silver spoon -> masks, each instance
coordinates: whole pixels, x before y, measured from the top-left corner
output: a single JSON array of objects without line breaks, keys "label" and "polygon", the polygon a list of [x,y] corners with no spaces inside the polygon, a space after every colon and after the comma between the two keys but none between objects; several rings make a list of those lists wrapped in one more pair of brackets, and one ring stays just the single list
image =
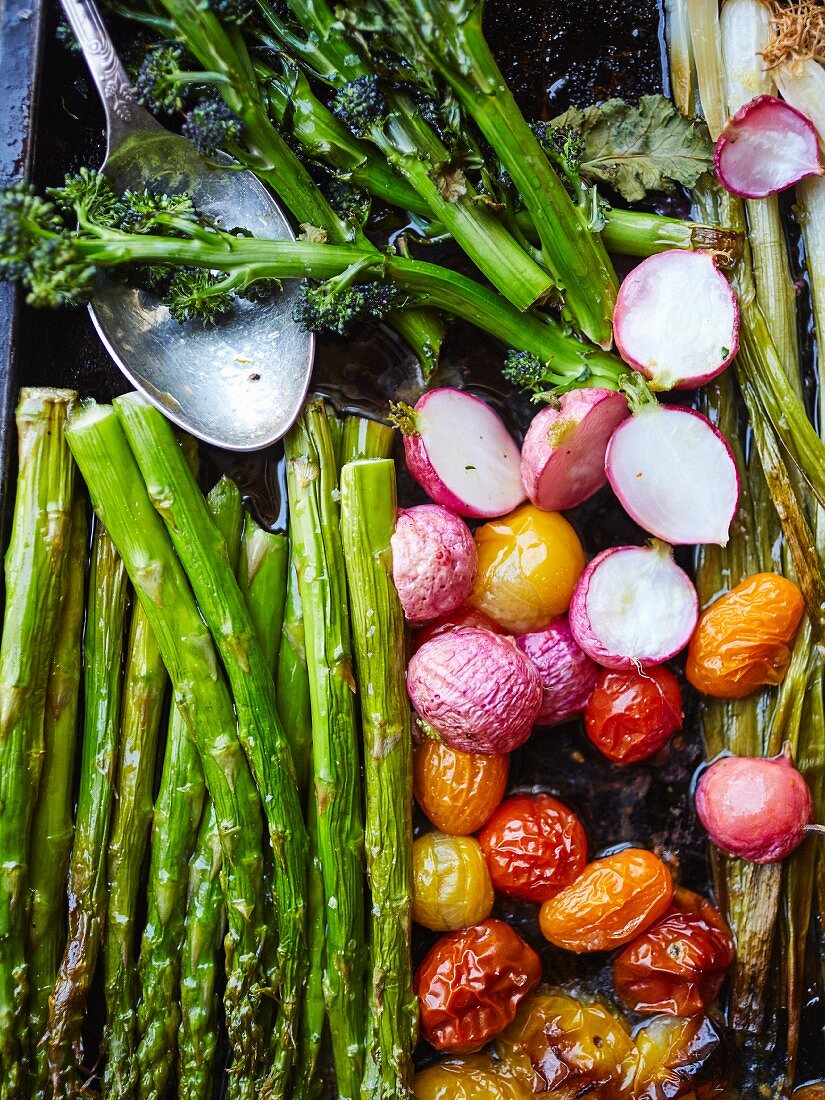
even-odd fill
[{"label": "silver spoon", "polygon": [[[95,326],[109,354],[126,377],[174,422],[206,442],[237,451],[257,450],[281,438],[298,416],[308,388],[314,354],[314,339],[291,320],[297,285],[290,284],[269,303],[252,303],[239,299],[235,311],[214,328],[195,321],[179,324],[158,300],[103,277],[89,309]],[[218,168],[205,163],[191,142],[166,130],[136,102],[129,81],[93,0],[60,0],[104,105],[108,149],[102,169],[118,190],[157,190],[169,194],[189,192],[199,210],[225,228],[243,227],[256,236],[278,239],[295,239],[283,211],[251,172],[234,167]]]}]

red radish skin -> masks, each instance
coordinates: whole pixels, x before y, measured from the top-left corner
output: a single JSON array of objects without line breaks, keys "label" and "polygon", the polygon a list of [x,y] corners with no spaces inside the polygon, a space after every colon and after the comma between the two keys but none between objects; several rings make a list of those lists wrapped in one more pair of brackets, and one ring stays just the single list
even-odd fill
[{"label": "red radish skin", "polygon": [[413,652],[417,651],[421,646],[434,637],[454,630],[466,628],[478,628],[505,636],[508,632],[487,615],[471,605],[467,604],[448,614],[440,617],[417,630],[412,641]]},{"label": "red radish skin", "polygon": [[407,675],[408,694],[416,712],[437,731],[447,744],[461,751],[494,755],[508,753],[525,742],[530,734],[542,703],[542,685],[538,670],[516,646],[511,638],[472,628],[444,633],[424,644],[411,658]]},{"label": "red radish skin", "polygon": [[391,541],[393,560],[393,578],[406,618],[411,622],[424,622],[452,612],[463,604],[472,589],[478,565],[477,549],[470,530],[461,518],[439,505],[425,504],[400,512]]},{"label": "red radish skin", "polygon": [[614,313],[614,334],[617,348],[623,359],[646,378],[655,390],[695,388],[722,373],[737,354],[739,339],[739,306],[734,292],[708,252],[673,249],[648,258],[634,268],[621,284]]},{"label": "red radish skin", "polygon": [[569,720],[582,712],[586,706],[595,687],[600,671],[599,667],[580,647],[573,637],[567,617],[563,616],[552,621],[545,630],[523,635],[517,638],[517,644],[538,669],[543,688],[542,705],[536,720],[537,725],[554,726]]},{"label": "red radish skin", "polygon": [[569,615],[571,630],[580,648],[602,667],[615,669],[646,668],[665,663],[687,645],[698,621],[698,597],[690,578],[673,560],[671,547],[655,540],[650,547],[625,546],[606,549],[591,561],[580,578],[572,598]]},{"label": "red radish skin", "polygon": [[726,124],[717,141],[714,158],[715,170],[721,184],[731,193],[746,198],[761,198],[785,190],[808,176],[823,174],[817,133],[809,118],[784,101],[769,95],[759,95],[743,106]]},{"label": "red radish skin", "polygon": [[548,406],[540,411],[530,424],[522,447],[521,476],[528,497],[535,506],[547,511],[564,511],[575,507],[589,498],[605,484],[604,457],[609,439],[618,425],[630,415],[625,395],[615,391],[594,387],[573,391],[563,395],[557,408]]},{"label": "red radish skin", "polygon": [[629,516],[647,532],[673,545],[726,544],[739,501],[740,481],[736,463],[727,440],[704,416],[692,409],[651,403],[644,405],[616,430],[607,448],[605,467],[611,487]]},{"label": "red radish skin", "polygon": [[718,759],[701,774],[697,786],[695,800],[698,816],[713,842],[727,853],[754,863],[768,863],[782,860],[804,840],[805,828],[812,822],[814,809],[811,792],[804,778],[785,754],[770,759],[732,756]]},{"label": "red radish skin", "polygon": [[412,409],[403,406],[394,416],[404,436],[405,455],[409,472],[433,501],[462,516],[476,518],[494,518],[510,512],[524,500],[526,495],[521,481],[520,454],[518,446],[495,411],[479,398],[458,389],[440,388],[426,392]]}]

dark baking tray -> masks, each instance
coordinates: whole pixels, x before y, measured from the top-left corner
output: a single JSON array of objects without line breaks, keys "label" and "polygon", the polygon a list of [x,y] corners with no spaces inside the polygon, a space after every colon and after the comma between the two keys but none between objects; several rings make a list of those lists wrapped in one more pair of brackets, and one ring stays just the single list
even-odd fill
[{"label": "dark baking tray", "polygon": [[[487,0],[488,36],[528,117],[551,116],[571,104],[583,105],[616,95],[630,99],[661,90],[666,77],[661,12],[655,0]],[[650,766],[622,771],[598,757],[574,725],[535,736],[513,759],[512,786],[552,790],[578,809],[585,821],[593,853],[629,841],[678,855],[682,882],[697,889],[709,888],[703,838],[697,828],[689,796],[690,777],[702,758],[693,700],[688,696],[688,722],[665,756]],[[102,114],[81,59],[56,40],[57,11],[51,0],[0,0],[0,186],[26,176],[42,187],[59,181],[67,170],[102,159]],[[13,407],[20,385],[68,385],[97,400],[107,400],[129,388],[99,346],[85,311],[33,313],[14,290],[0,283],[0,520],[5,548],[15,467]],[[413,394],[415,383],[410,361],[395,340],[384,331],[347,342],[320,341],[315,384],[343,407],[379,411],[389,396]],[[524,402],[502,391],[497,380],[498,350],[463,326],[454,325],[447,343],[442,374],[445,381],[469,382],[496,402],[517,430],[529,412]],[[284,519],[280,454],[277,447],[261,455],[241,457],[210,449],[207,470],[228,472],[238,480],[259,520],[275,527]],[[602,957],[580,960],[553,950],[539,936],[533,906],[500,906],[498,914],[512,920],[542,953],[549,979],[583,981],[593,988],[609,989],[609,972]],[[576,519],[591,554],[611,542],[643,540],[605,493],[579,512]],[[815,1029],[803,1043],[804,1080],[825,1061]],[[87,1051],[94,1051],[100,1005],[91,1005]],[[752,1081],[761,1085],[774,1077],[766,1064]],[[417,952],[427,945],[427,936],[418,935]]]}]

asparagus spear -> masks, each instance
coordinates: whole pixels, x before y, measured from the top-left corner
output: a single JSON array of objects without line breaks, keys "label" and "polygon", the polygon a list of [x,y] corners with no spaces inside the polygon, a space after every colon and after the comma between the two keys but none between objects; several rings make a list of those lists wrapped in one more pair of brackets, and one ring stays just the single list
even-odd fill
[{"label": "asparagus spear", "polygon": [[62,563],[69,539],[74,470],[64,435],[66,417],[77,395],[71,390],[23,389],[16,411],[19,468],[11,538],[5,561],[6,600],[0,649],[0,1097],[11,1098],[23,1095],[26,1071],[24,1035],[28,979],[25,952],[29,910],[29,839],[42,762],[44,712],[59,611]]},{"label": "asparagus spear", "polygon": [[77,738],[79,693],[81,676],[85,583],[88,549],[88,525],[85,502],[77,495],[72,508],[71,533],[60,598],[60,613],[46,700],[43,768],[32,827],[30,855],[30,883],[32,906],[28,937],[29,979],[29,1039],[36,1052],[36,1076],[31,1088],[39,1096],[45,1096],[48,1074],[46,1049],[39,1045],[48,1017],[48,998],[53,989],[66,934],[66,877],[73,836],[72,795]]},{"label": "asparagus spear", "polygon": [[293,755],[299,791],[305,791],[309,777],[312,731],[304,626],[297,572],[294,561],[294,537],[290,526],[290,556],[283,627],[278,659],[276,682],[276,696],[278,709]]},{"label": "asparagus spear", "polygon": [[[170,717],[160,787],[154,809],[150,867],[148,885],[148,916],[142,941],[139,970],[142,993],[138,1013],[140,1043],[138,1049],[139,1095],[154,1099],[165,1095],[175,1061],[182,1014],[178,1004],[190,859],[195,851],[206,791],[199,753],[178,707],[173,707]],[[232,562],[237,554],[241,520],[240,498],[222,478],[209,494],[206,503],[223,538]],[[190,466],[196,467],[196,455],[187,456]]]},{"label": "asparagus spear", "polygon": [[273,675],[277,667],[286,597],[288,558],[288,541],[285,535],[266,531],[260,527],[248,516],[244,525],[239,572],[239,584],[263,650],[266,663]]},{"label": "asparagus spear", "polygon": [[341,476],[342,531],[352,615],[358,687],[362,705],[366,791],[365,847],[371,896],[369,945],[372,996],[369,1003],[367,1058],[361,1097],[396,1100],[412,1098],[412,1054],[416,1040],[418,1009],[412,986],[411,937],[412,851],[412,747],[410,709],[405,684],[405,637],[403,612],[392,581],[390,542],[397,513],[394,462],[390,459],[367,459],[344,465]]},{"label": "asparagus spear", "polygon": [[364,976],[363,832],[360,796],[360,756],[357,742],[345,573],[339,526],[338,479],[327,414],[321,401],[311,403],[285,440],[293,552],[303,606],[313,728],[313,769],[317,807],[318,850],[322,870],[326,911],[326,968],[324,986],[339,1096],[344,1100],[353,1100],[359,1094],[364,1058]]},{"label": "asparagus spear", "polygon": [[261,977],[257,956],[261,896],[260,803],[237,734],[232,701],[220,672],[216,653],[180,563],[151,500],[113,407],[88,405],[72,419],[68,433],[70,445],[89,489],[93,505],[111,532],[157,640],[175,692],[175,699],[198,749],[210,795],[217,807],[225,869],[228,923],[226,1009],[234,1070],[233,1079],[245,1096],[254,1097],[254,1068],[263,1043],[257,1028],[253,1003]]},{"label": "asparagus spear", "polygon": [[68,884],[68,936],[50,1002],[47,1039],[49,1068],[54,1097],[72,1095],[78,1083],[75,1057],[102,938],[107,909],[106,846],[113,801],[113,780],[118,747],[118,728],[125,617],[127,602],[127,574],[119,553],[104,526],[98,522],[95,529],[84,647],[84,715],[80,779]]},{"label": "asparagus spear", "polygon": [[165,523],[223,659],[232,688],[238,715],[239,734],[261,795],[275,858],[274,887],[277,895],[279,947],[279,1009],[271,1045],[273,1059],[271,1089],[276,1095],[286,1087],[294,1056],[296,1026],[306,965],[305,908],[307,841],[290,751],[277,713],[272,678],[241,593],[209,513],[177,445],[172,429],[163,416],[136,393],[116,399],[116,408],[155,506]]},{"label": "asparagus spear", "polygon": [[396,434],[395,429],[382,422],[357,416],[348,416],[344,419],[341,453],[342,465],[361,459],[388,458],[391,454]]}]

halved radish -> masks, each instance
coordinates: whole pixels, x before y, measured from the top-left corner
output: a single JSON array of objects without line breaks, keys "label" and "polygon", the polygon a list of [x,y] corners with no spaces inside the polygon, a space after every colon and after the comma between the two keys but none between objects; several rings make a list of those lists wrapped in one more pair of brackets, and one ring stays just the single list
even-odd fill
[{"label": "halved radish", "polygon": [[557,408],[548,406],[540,411],[529,426],[522,449],[521,462],[522,481],[532,504],[546,511],[560,511],[573,508],[591,496],[606,483],[604,460],[607,444],[616,427],[629,415],[627,400],[620,392],[594,387],[572,391],[563,395]]},{"label": "halved radish", "polygon": [[698,615],[698,599],[694,586],[685,572],[674,562],[670,546],[656,539],[649,547],[625,546],[606,550],[593,559],[581,576],[571,602],[569,620],[572,633],[581,649],[600,665],[615,669],[642,668],[663,664],[686,646],[696,626]]},{"label": "halved radish", "polygon": [[738,347],[739,310],[734,292],[709,253],[673,249],[648,258],[632,270],[621,285],[614,314],[614,333],[617,348],[623,359],[648,379],[654,389],[692,388],[713,378],[724,370],[736,354]]},{"label": "halved radish", "polygon": [[761,94],[748,102],[728,120],[716,144],[714,163],[717,175],[723,186],[732,193],[747,198],[760,198],[785,190],[807,176],[823,173],[816,130],[808,118],[789,104],[773,96]]},{"label": "halved radish", "polygon": [[726,438],[704,417],[693,409],[649,403],[644,405],[617,429],[607,446],[606,473],[611,486],[630,517],[646,531],[674,545],[711,544],[726,545],[730,526],[738,505],[740,484],[737,467]]},{"label": "halved radish", "polygon": [[526,498],[521,479],[519,448],[496,412],[482,400],[468,393],[452,388],[440,388],[426,392],[413,407],[395,406],[393,419],[403,433],[406,459],[410,473],[434,501],[463,516],[481,518],[498,517],[512,510]]}]

